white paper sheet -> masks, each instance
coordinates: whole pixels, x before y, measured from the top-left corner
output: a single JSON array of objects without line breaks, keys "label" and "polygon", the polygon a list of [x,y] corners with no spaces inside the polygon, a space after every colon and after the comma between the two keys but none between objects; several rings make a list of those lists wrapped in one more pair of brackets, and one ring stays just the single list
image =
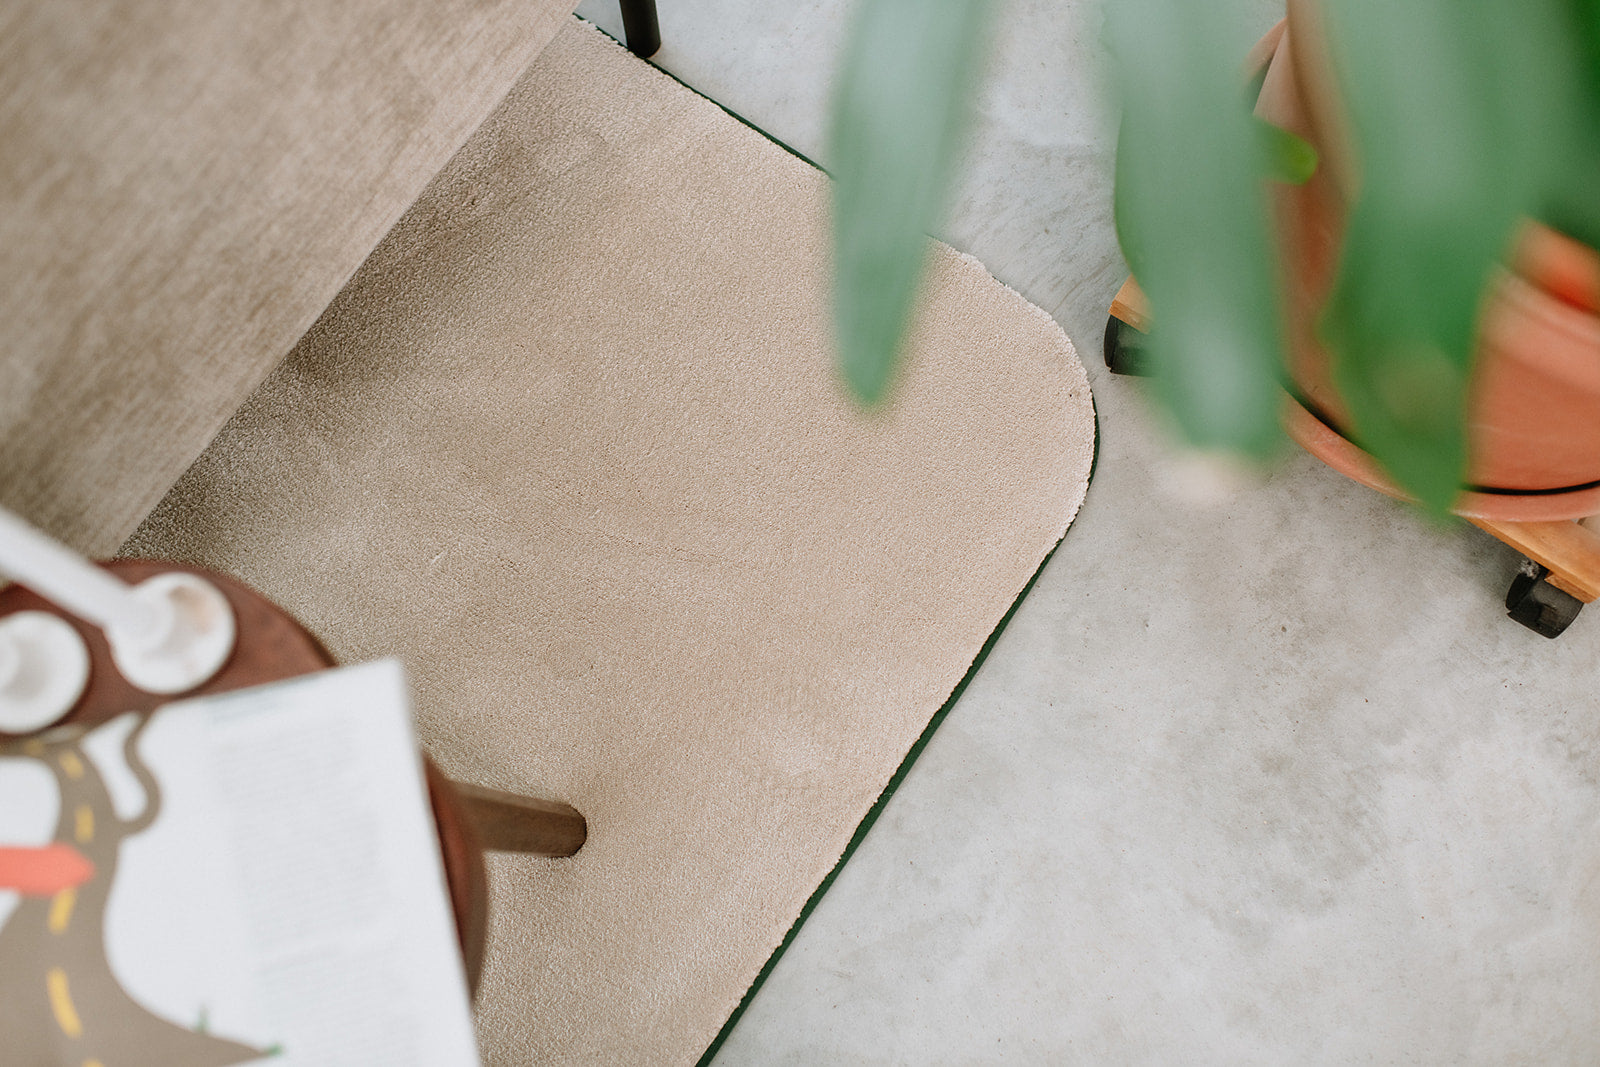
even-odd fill
[{"label": "white paper sheet", "polygon": [[[90,953],[66,947],[71,937],[95,926],[93,880],[71,891],[77,902],[0,890],[0,996],[10,975],[38,972],[21,986],[23,1000],[42,989],[42,1007],[24,1014],[0,1008],[0,1050],[48,1046],[74,1067],[115,1048],[117,1063],[260,1062],[281,1066],[451,1067],[478,1063],[463,972],[412,726],[403,673],[396,661],[381,661],[250,690],[174,704],[158,712],[138,740],[138,752],[159,784],[159,812],[148,828],[115,839],[145,809],[144,789],[121,753],[135,718],[116,719],[71,747],[0,755],[0,846],[32,847],[55,840],[101,858],[114,875],[103,911],[104,959],[116,984],[135,1004],[120,1004]],[[30,939],[6,930],[26,918],[43,929]],[[128,1016],[139,1009],[183,1032]],[[76,777],[67,774],[73,752],[82,756]],[[109,1046],[119,1030],[139,1036]]]}]

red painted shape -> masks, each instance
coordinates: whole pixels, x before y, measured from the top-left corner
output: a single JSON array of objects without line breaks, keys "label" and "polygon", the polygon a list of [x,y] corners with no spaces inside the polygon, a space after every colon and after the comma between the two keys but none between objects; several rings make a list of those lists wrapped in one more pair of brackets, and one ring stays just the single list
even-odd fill
[{"label": "red painted shape", "polygon": [[58,842],[41,848],[0,847],[0,888],[20,891],[24,896],[50,896],[65,889],[76,887],[91,879],[94,873],[94,865],[72,846]]}]

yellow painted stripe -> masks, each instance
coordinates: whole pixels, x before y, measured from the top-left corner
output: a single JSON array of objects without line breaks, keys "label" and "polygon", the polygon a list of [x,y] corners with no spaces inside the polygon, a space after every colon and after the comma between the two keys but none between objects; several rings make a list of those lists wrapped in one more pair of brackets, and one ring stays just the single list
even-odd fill
[{"label": "yellow painted stripe", "polygon": [[84,774],[84,766],[81,760],[72,751],[66,751],[60,756],[59,763],[70,779],[81,779]]},{"label": "yellow painted stripe", "polygon": [[75,814],[75,837],[78,843],[83,844],[91,843],[94,836],[94,818],[92,808],[85,803],[77,808]]},{"label": "yellow painted stripe", "polygon": [[82,1025],[71,999],[67,977],[61,967],[51,968],[46,977],[48,994],[55,1019],[63,1033],[70,1038],[79,1038],[82,1033]]},{"label": "yellow painted stripe", "polygon": [[58,935],[64,933],[69,924],[75,903],[75,888],[68,888],[58,892],[52,900],[48,918],[48,927],[51,933]]},{"label": "yellow painted stripe", "polygon": [[85,1059],[80,1067],[104,1067],[103,1063],[97,1059]]}]

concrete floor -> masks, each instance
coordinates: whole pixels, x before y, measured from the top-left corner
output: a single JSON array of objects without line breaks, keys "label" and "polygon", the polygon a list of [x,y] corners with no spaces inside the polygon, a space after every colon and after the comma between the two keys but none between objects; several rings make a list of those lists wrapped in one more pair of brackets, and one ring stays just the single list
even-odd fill
[{"label": "concrete floor", "polygon": [[[1102,433],[1099,467],[1083,511],[1037,586],[888,809],[732,1033],[717,1064],[1600,1062],[1600,722],[1591,693],[1600,608],[1549,642],[1505,619],[1501,600],[1518,558],[1471,527],[1438,528],[1296,453],[1259,485],[1201,504],[1177,490],[1183,474],[1132,381],[1108,376],[1098,354],[1106,307],[1125,274],[1111,230],[1109,196],[1114,127],[1103,104],[1099,5],[1078,0],[1010,2],[965,181],[942,236],[1054,315],[1078,345],[1095,388]],[[664,68],[820,163],[830,74],[851,5],[845,0],[661,0]],[[1277,4],[1258,0],[1237,26],[1240,52],[1277,17]],[[588,0],[579,11],[618,33],[612,0]]]}]

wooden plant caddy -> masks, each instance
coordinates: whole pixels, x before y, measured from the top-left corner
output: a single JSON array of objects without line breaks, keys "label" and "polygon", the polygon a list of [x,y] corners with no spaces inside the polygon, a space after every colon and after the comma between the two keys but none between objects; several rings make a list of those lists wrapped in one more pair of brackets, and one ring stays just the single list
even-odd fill
[{"label": "wooden plant caddy", "polygon": [[[1506,601],[1509,616],[1544,636],[1554,638],[1564,631],[1584,605],[1600,598],[1600,534],[1583,520],[1516,519],[1490,518],[1478,513],[1478,504],[1493,494],[1467,493],[1457,514],[1522,554],[1529,561],[1511,584]],[[1113,373],[1138,375],[1148,372],[1142,341],[1151,323],[1148,301],[1135,280],[1130,276],[1111,303],[1104,343],[1105,363]],[[1329,451],[1338,451],[1345,462],[1329,464],[1391,496],[1405,498],[1376,465],[1335,430],[1286,395],[1285,424],[1291,437],[1313,454],[1327,461]],[[1600,514],[1600,498],[1597,494],[1595,511]]]}]

